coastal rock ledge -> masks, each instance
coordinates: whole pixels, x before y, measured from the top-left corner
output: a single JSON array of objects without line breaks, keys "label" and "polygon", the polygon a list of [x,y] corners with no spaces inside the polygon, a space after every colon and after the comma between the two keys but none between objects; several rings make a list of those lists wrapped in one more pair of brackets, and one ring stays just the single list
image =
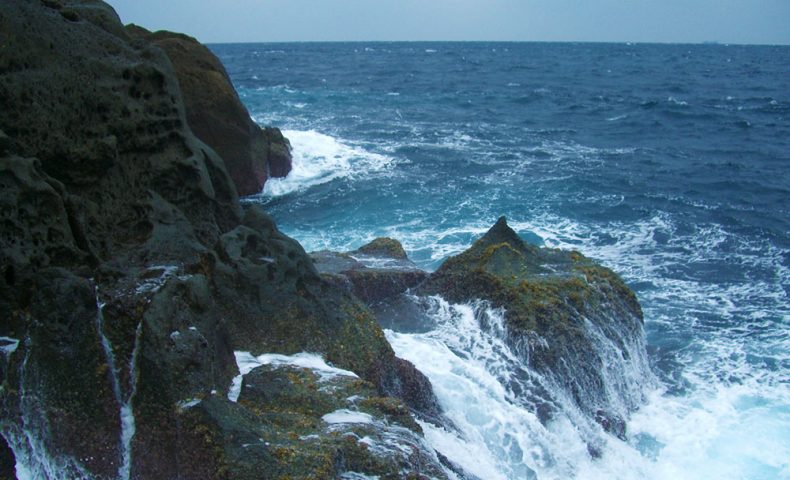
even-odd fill
[{"label": "coastal rock ledge", "polygon": [[0,6],[0,223],[0,472],[18,471],[43,479],[182,479],[335,478],[357,474],[390,478],[446,478],[441,458],[426,444],[412,414],[433,398],[429,382],[410,363],[397,359],[371,312],[349,292],[322,279],[300,244],[280,233],[269,216],[256,206],[241,207],[223,156],[193,132],[172,59],[152,40],[130,36],[111,7],[99,1],[3,0]]}]

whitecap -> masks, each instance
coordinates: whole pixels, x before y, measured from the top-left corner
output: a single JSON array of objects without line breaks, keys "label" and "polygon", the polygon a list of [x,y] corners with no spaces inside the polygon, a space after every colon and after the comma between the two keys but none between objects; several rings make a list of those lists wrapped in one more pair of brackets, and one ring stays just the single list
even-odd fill
[{"label": "whitecap", "polygon": [[686,106],[689,104],[685,101],[677,99],[671,96],[667,98],[667,101],[676,105],[682,106]]},{"label": "whitecap", "polygon": [[282,134],[289,139],[292,147],[292,171],[284,178],[271,178],[265,184],[262,195],[266,197],[276,197],[303,190],[341,178],[353,179],[370,175],[386,170],[394,162],[391,157],[368,151],[360,146],[356,146],[337,138],[315,131],[284,130]]}]

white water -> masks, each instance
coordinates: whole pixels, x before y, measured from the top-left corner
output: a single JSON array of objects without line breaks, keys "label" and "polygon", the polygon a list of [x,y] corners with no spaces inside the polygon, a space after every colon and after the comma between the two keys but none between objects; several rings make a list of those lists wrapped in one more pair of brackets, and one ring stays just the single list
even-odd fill
[{"label": "white water", "polygon": [[[92,480],[92,476],[76,461],[70,457],[50,455],[46,443],[49,430],[48,420],[41,414],[44,410],[40,404],[40,397],[35,393],[31,394],[28,387],[31,382],[35,384],[28,367],[28,363],[33,346],[32,342],[29,338],[25,340],[25,355],[20,368],[19,403],[21,425],[14,422],[8,422],[4,419],[0,419],[0,429],[7,443],[14,453],[16,476],[18,480],[54,480],[58,479],[81,480]],[[6,354],[6,360],[16,349]]]},{"label": "white water", "polygon": [[350,423],[373,424],[373,417],[370,415],[362,412],[354,411],[347,409],[340,409],[322,416],[323,421],[329,424],[345,424]]},{"label": "white water", "polygon": [[[435,328],[427,333],[414,334],[385,331],[397,355],[411,361],[430,379],[442,407],[458,431],[450,431],[427,423],[422,424],[428,442],[441,453],[471,473],[485,479],[508,479],[529,478],[552,479],[632,479],[649,477],[650,465],[635,446],[607,434],[591,419],[586,417],[569,398],[549,381],[526,369],[521,355],[513,351],[505,342],[506,330],[501,311],[488,308],[483,302],[467,305],[452,305],[437,297],[432,297],[426,314],[435,324]],[[543,386],[560,408],[554,419],[544,426],[533,410],[516,391],[527,391],[538,385]],[[589,444],[603,451],[602,459],[593,459],[588,450]],[[643,364],[629,367],[642,372]]]},{"label": "white water", "polygon": [[15,352],[19,345],[19,341],[20,340],[4,336],[0,336],[0,340],[3,344],[0,347],[0,353],[2,353],[6,359],[13,353]]},{"label": "white water", "polygon": [[329,380],[338,376],[357,378],[359,377],[353,372],[331,366],[318,354],[303,352],[292,355],[272,354],[263,354],[256,357],[248,352],[238,351],[234,353],[239,373],[233,380],[227,396],[230,401],[237,402],[241,391],[243,376],[256,368],[264,365],[281,366],[291,366],[310,369],[323,381]]},{"label": "white water", "polygon": [[129,384],[125,393],[121,383],[119,372],[116,366],[114,351],[110,341],[104,332],[103,304],[97,298],[97,312],[96,324],[109,370],[113,393],[119,408],[119,416],[121,429],[120,440],[120,457],[121,463],[118,473],[119,480],[129,480],[131,473],[132,451],[132,442],[136,429],[135,420],[132,402],[136,393],[137,383],[137,358],[139,351],[142,329],[142,323],[138,324],[135,333],[135,340],[128,367],[129,371]]},{"label": "white water", "polygon": [[266,181],[262,195],[273,197],[304,190],[314,186],[326,183],[338,178],[352,178],[362,175],[370,175],[387,169],[394,160],[390,157],[368,151],[363,148],[315,131],[284,130],[283,133],[295,147],[292,152],[292,171],[284,178],[273,178]]}]

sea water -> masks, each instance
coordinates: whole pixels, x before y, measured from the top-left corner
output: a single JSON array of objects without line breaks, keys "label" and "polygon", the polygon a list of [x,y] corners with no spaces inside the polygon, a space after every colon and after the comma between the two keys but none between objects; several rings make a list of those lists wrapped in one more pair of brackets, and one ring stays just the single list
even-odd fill
[{"label": "sea water", "polygon": [[[286,179],[269,181],[263,193],[245,200],[262,203],[284,232],[298,239],[307,250],[351,250],[380,235],[401,239],[411,258],[429,271],[468,246],[503,214],[522,236],[552,247],[577,249],[618,272],[637,294],[644,309],[649,361],[656,381],[644,383],[646,401],[628,418],[626,441],[604,435],[600,458],[591,457],[571,413],[546,428],[507,391],[505,379],[511,367],[506,350],[498,364],[483,349],[496,343],[492,332],[459,320],[473,305],[447,306],[450,312],[422,331],[387,331],[398,355],[412,359],[431,379],[443,406],[462,432],[448,432],[425,426],[427,440],[448,457],[478,459],[467,467],[484,478],[759,479],[790,478],[790,103],[790,48],[773,46],[502,43],[309,43],[213,45],[255,121],[281,127],[293,146],[294,170]],[[477,341],[461,349],[444,332],[448,321]]]}]

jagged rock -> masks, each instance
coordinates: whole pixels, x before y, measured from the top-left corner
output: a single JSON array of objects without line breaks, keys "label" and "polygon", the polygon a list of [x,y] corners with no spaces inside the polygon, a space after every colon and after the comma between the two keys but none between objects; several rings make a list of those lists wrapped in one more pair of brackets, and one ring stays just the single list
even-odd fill
[{"label": "jagged rock", "polygon": [[[130,478],[241,478],[241,470],[265,472],[264,464],[251,456],[244,465],[227,461],[236,448],[230,435],[266,420],[271,405],[258,408],[231,402],[226,395],[237,372],[233,351],[292,353],[309,350],[365,379],[377,396],[401,393],[408,401],[421,388],[399,364],[370,311],[350,294],[323,280],[299,244],[279,232],[270,218],[257,207],[242,209],[222,158],[190,131],[172,63],[160,49],[143,39],[129,39],[109,6],[97,1],[4,0],[0,6],[0,128],[7,136],[0,158],[0,319],[0,337],[5,337],[0,358],[0,434],[35,477],[79,478],[83,471],[98,478],[116,478],[128,468]],[[183,402],[198,398],[208,408],[200,415],[184,414]],[[415,455],[432,456],[423,444],[414,445]],[[274,428],[270,434],[284,443],[288,433]]]},{"label": "jagged rock", "polygon": [[[622,435],[612,421],[617,415],[604,412],[614,404],[634,409],[641,400],[630,396],[642,390],[628,383],[636,380],[623,373],[634,349],[644,349],[642,312],[635,295],[615,273],[576,252],[537,247],[526,243],[510,228],[502,216],[492,228],[469,249],[449,259],[418,288],[418,292],[425,295],[440,294],[450,302],[466,302],[476,299],[488,300],[493,306],[504,308],[511,347],[519,353],[527,364],[558,388],[566,391],[579,407],[591,417],[605,418],[616,434]],[[615,364],[609,354],[617,356],[619,364]],[[604,388],[607,384],[614,385],[611,392]],[[604,381],[604,375],[611,375],[611,382]]]},{"label": "jagged rock", "polygon": [[266,180],[271,177],[285,177],[291,170],[290,144],[277,128],[269,127],[262,129],[252,120],[233,87],[230,79],[219,59],[206,47],[187,35],[164,31],[152,33],[137,25],[131,25],[126,29],[129,34],[143,38],[164,50],[172,62],[185,101],[187,120],[194,133],[211,147],[224,159],[226,167],[240,195],[248,195],[260,192]]},{"label": "jagged rock", "polygon": [[427,277],[427,273],[419,268],[409,260],[400,242],[389,238],[378,238],[352,252],[344,253],[325,251],[313,252],[311,255],[318,271],[328,280],[346,289],[369,305],[375,305],[397,296],[418,285]]}]

